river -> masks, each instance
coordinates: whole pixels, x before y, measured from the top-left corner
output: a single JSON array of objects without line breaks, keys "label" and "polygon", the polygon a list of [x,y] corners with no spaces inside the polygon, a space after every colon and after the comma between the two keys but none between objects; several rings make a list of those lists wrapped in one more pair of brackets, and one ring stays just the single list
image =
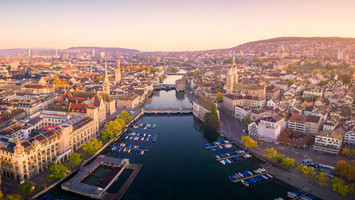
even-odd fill
[{"label": "river", "polygon": [[[205,131],[200,121],[191,115],[144,115],[137,121],[145,123],[158,124],[155,129],[146,131],[130,129],[130,131],[142,133],[152,133],[157,134],[157,141],[153,143],[149,143],[138,141],[118,141],[130,144],[148,145],[152,149],[146,154],[141,156],[124,153],[118,153],[105,150],[102,153],[110,156],[124,158],[129,158],[131,163],[143,164],[142,168],[126,193],[123,197],[124,200],[148,200],[153,199],[157,200],[184,199],[222,199],[226,200],[247,199],[274,199],[280,197],[286,198],[287,192],[295,190],[295,188],[279,180],[275,179],[257,186],[246,188],[240,183],[232,183],[227,177],[237,172],[251,171],[257,169],[263,163],[261,160],[254,158],[234,164],[227,165],[223,165],[215,160],[215,155],[240,149],[235,146],[233,148],[214,152],[204,149],[203,144],[221,140],[225,140],[218,133]],[[155,108],[162,107],[187,107],[192,106],[185,94],[174,91],[176,90],[164,91],[154,92],[151,100],[146,103],[145,107]],[[58,186],[47,193],[58,199],[88,199],[88,198],[61,190]],[[118,191],[125,177],[128,177],[128,172],[122,175],[122,180],[115,183],[108,191]]]}]

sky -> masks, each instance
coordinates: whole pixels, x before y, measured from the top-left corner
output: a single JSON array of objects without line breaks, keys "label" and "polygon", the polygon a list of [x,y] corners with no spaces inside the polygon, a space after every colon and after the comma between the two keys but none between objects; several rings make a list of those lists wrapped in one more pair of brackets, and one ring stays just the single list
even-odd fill
[{"label": "sky", "polygon": [[292,36],[325,36],[355,37],[355,0],[173,0],[65,0],[0,0],[0,49],[19,48],[56,48],[60,49],[78,46],[93,46],[129,48],[144,51],[184,51],[213,49],[233,47],[246,42],[277,37]]}]

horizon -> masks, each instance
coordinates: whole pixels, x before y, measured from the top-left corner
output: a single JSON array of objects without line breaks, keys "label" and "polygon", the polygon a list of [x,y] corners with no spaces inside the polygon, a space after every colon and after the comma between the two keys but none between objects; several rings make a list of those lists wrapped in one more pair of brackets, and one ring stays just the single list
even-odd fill
[{"label": "horizon", "polygon": [[[175,50],[169,51],[158,50],[152,51],[145,51],[138,49],[134,48],[118,47],[120,46],[115,47],[111,46],[71,46],[63,48],[57,48],[57,50],[65,50],[71,48],[115,48],[131,50],[137,50],[141,52],[141,53],[148,52],[184,52],[203,51],[210,51],[224,49],[229,49],[234,48],[247,43],[256,42],[266,41],[269,40],[281,38],[319,38],[323,39],[328,38],[350,39],[355,39],[355,37],[349,37],[329,36],[312,36],[308,37],[298,36],[279,36],[281,37],[276,37],[251,41],[249,41],[229,47],[212,49],[189,50],[185,50],[173,51]],[[20,47],[18,48],[12,48],[0,49],[0,51],[7,50],[29,50],[27,49],[36,50],[56,50],[56,48],[44,47]]]},{"label": "horizon", "polygon": [[70,47],[85,46],[103,47],[108,46],[139,50],[143,52],[166,51],[196,51],[229,48],[245,43],[269,38],[286,37],[355,37],[355,27],[350,25],[355,17],[355,13],[351,10],[355,6],[355,2],[350,0],[330,0],[326,1],[322,0],[289,2],[278,0],[265,1],[257,0],[246,1],[236,0],[226,0],[222,3],[208,0],[182,1],[170,1],[154,0],[149,2],[138,0],[128,1],[113,1],[109,0],[99,1],[48,1],[39,0],[35,1],[0,1],[0,12],[2,32],[0,34],[0,49],[40,48],[65,49]]}]

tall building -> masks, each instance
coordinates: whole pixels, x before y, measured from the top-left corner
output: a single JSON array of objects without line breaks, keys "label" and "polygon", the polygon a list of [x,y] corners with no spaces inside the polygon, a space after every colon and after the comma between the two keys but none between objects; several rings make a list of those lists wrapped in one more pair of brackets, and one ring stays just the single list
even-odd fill
[{"label": "tall building", "polygon": [[95,49],[93,49],[92,54],[93,57],[95,57]]},{"label": "tall building", "polygon": [[117,60],[117,68],[115,70],[115,82],[118,83],[121,81],[121,73],[120,62],[121,61]]},{"label": "tall building", "polygon": [[110,94],[110,85],[107,72],[107,63],[105,59],[105,73],[103,83],[102,90],[103,88],[103,93]]},{"label": "tall building", "polygon": [[226,94],[233,93],[234,89],[234,85],[238,83],[238,78],[239,80],[237,69],[235,62],[235,57],[233,54],[233,62],[232,66],[229,67],[228,73],[226,79],[227,77],[226,84]]},{"label": "tall building", "polygon": [[32,50],[30,49],[28,49],[28,58],[31,59],[32,57]]}]

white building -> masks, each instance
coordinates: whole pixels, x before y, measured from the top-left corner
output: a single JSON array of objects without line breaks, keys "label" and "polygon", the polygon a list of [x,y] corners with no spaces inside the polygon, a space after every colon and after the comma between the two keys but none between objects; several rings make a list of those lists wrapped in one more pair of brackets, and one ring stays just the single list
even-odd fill
[{"label": "white building", "polygon": [[345,133],[344,136],[344,144],[348,144],[355,145],[355,132],[353,131],[349,131]]},{"label": "white building", "polygon": [[339,152],[341,148],[342,144],[343,135],[338,133],[335,131],[320,131],[315,138],[315,142],[313,146],[313,150],[323,153],[333,155],[337,155]]},{"label": "white building", "polygon": [[258,126],[258,131],[257,136],[271,141],[276,141],[278,137],[280,134],[284,129],[285,122],[283,117],[276,115],[272,117],[267,117],[260,119],[260,122]]}]

